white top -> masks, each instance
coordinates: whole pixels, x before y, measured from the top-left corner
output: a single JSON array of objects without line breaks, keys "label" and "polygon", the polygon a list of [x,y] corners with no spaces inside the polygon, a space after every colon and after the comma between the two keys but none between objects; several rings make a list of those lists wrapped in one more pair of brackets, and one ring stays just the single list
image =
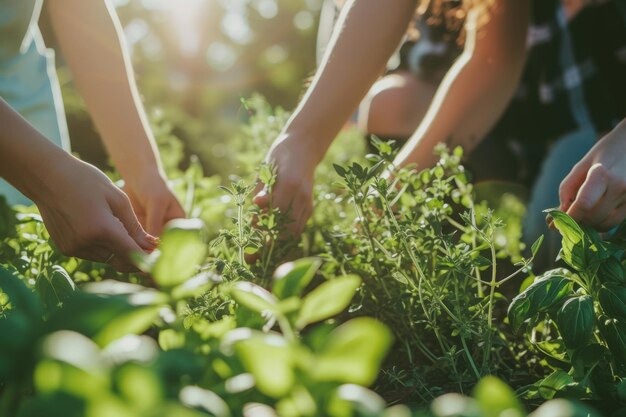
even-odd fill
[{"label": "white top", "polygon": [[[69,138],[61,94],[54,63],[54,51],[46,48],[37,24],[43,0],[0,0],[0,97],[27,120],[45,136],[64,149],[69,150]],[[29,200],[0,179],[0,195],[4,195],[11,204],[30,204]]]}]

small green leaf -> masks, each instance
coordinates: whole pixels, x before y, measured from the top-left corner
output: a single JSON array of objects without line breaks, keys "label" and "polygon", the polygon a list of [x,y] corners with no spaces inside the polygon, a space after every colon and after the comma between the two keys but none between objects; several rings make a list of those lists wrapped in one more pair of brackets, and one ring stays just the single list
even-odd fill
[{"label": "small green leaf", "polygon": [[343,178],[345,178],[346,174],[346,169],[343,167],[339,165],[335,164],[333,164],[333,166],[338,175],[342,177]]},{"label": "small green leaf", "polygon": [[587,295],[571,298],[566,301],[558,312],[556,322],[560,333],[567,347],[571,349],[578,347],[586,343],[592,337],[595,320],[593,299]]},{"label": "small green leaf", "polygon": [[338,314],[347,308],[357,290],[361,284],[361,280],[358,276],[352,275],[348,275],[327,281],[309,293],[304,299],[296,324],[297,328],[303,328],[307,325],[319,321],[324,320]]},{"label": "small green leaf", "polygon": [[533,258],[536,257],[537,254],[544,240],[544,235],[542,235],[532,244],[531,249],[531,251]]},{"label": "small green leaf", "polygon": [[272,292],[280,299],[285,299],[294,296],[300,296],[302,292],[311,281],[321,265],[321,260],[314,258],[306,258],[284,264],[278,267],[274,275],[274,282]]}]

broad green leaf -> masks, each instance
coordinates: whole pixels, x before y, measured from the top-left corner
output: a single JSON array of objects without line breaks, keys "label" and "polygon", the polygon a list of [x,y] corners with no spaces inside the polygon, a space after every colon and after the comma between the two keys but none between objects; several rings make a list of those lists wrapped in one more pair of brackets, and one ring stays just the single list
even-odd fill
[{"label": "broad green leaf", "polygon": [[623,373],[626,372],[626,324],[619,321],[600,318],[599,323],[599,328],[604,338],[611,353],[613,360],[619,371]]},{"label": "broad green leaf", "polygon": [[232,415],[229,407],[225,400],[214,392],[199,387],[191,386],[187,386],[181,390],[180,397],[182,403],[193,408],[199,408],[207,412],[211,415],[217,417],[229,417]]},{"label": "broad green leaf", "polygon": [[147,330],[158,316],[160,305],[146,304],[144,299],[140,296],[114,296],[80,293],[67,300],[63,307],[52,314],[48,322],[51,329],[58,330],[72,330],[91,338],[102,347],[113,341],[128,334],[140,334]]},{"label": "broad green leaf", "polygon": [[280,299],[285,299],[294,296],[300,296],[302,292],[311,281],[321,265],[321,261],[316,258],[307,258],[281,265],[276,271],[274,275],[274,282],[272,292]]},{"label": "broad green leaf", "polygon": [[114,373],[114,383],[120,397],[132,407],[137,413],[142,415],[151,414],[151,410],[160,406],[165,393],[161,382],[159,376],[151,369],[135,362],[126,362],[122,366],[117,368]]},{"label": "broad green leaf", "polygon": [[292,388],[295,382],[294,364],[295,360],[295,348],[288,343],[281,335],[270,333],[264,333],[247,329],[237,329],[226,335],[224,343],[233,345],[235,351],[247,372],[253,375],[259,391],[273,398],[280,398],[286,395]]},{"label": "broad green leaf", "polygon": [[35,287],[41,299],[44,309],[48,314],[54,311],[63,305],[63,302],[74,295],[76,291],[76,286],[65,270],[62,267],[54,265],[47,274],[41,274],[37,279]]},{"label": "broad green leaf", "polygon": [[198,297],[205,293],[221,281],[220,277],[210,272],[203,272],[188,280],[174,288],[171,292],[171,296],[176,300]]},{"label": "broad green leaf", "polygon": [[41,305],[35,294],[29,289],[26,286],[17,276],[6,269],[0,266],[0,294],[5,293],[9,299],[13,310],[19,311],[34,319],[39,320],[42,314],[42,310]]},{"label": "broad green leaf", "polygon": [[619,260],[612,256],[601,264],[597,273],[597,275],[601,283],[610,283],[608,282],[618,283],[623,285],[626,284],[626,275],[623,267]]},{"label": "broad green leaf", "polygon": [[531,313],[531,302],[530,298],[526,296],[522,296],[523,293],[513,299],[508,309],[507,315],[511,326],[516,333],[520,328],[523,322],[533,316]]},{"label": "broad green leaf", "polygon": [[160,347],[165,351],[184,347],[185,341],[185,333],[177,331],[173,329],[165,329],[159,332],[158,341]]},{"label": "broad green leaf", "polygon": [[522,405],[511,388],[499,379],[492,376],[486,376],[478,383],[474,389],[474,397],[483,413],[484,417],[498,417],[505,414],[512,417],[517,416],[522,417],[525,413]]},{"label": "broad green leaf", "polygon": [[374,382],[378,374],[381,363],[392,344],[392,336],[390,331],[385,325],[371,318],[356,318],[340,326],[329,334],[325,345],[320,351],[312,371],[314,378],[321,381],[332,381],[356,384],[367,386]]},{"label": "broad green leaf", "polygon": [[385,401],[380,395],[362,386],[353,384],[344,384],[337,389],[335,393],[337,400],[347,402],[350,404],[350,409],[355,410],[360,414],[369,415],[379,415],[385,409]]},{"label": "broad green leaf", "polygon": [[202,221],[195,219],[179,219],[169,223],[161,238],[158,257],[150,272],[158,284],[165,288],[171,288],[182,283],[194,275],[201,263],[204,259],[207,249],[202,237],[202,232],[204,228]]},{"label": "broad green leaf", "polygon": [[560,362],[567,363],[568,361],[567,357],[568,357],[567,349],[562,339],[558,338],[552,339],[539,341],[533,344],[537,349],[549,357],[555,360]]},{"label": "broad green leaf", "polygon": [[275,312],[278,300],[273,295],[263,288],[250,282],[236,282],[230,289],[231,296],[240,304],[256,312],[261,313],[266,311]]},{"label": "broad green leaf", "polygon": [[43,357],[63,362],[88,372],[104,372],[106,367],[104,362],[100,356],[100,351],[97,345],[90,339],[78,333],[64,330],[50,334],[43,340],[41,348],[41,353]]},{"label": "broad green leaf", "polygon": [[347,275],[330,280],[325,282],[309,293],[304,299],[296,324],[297,328],[303,328],[307,325],[316,322],[327,319],[338,314],[347,308],[355,294],[361,283],[361,279],[354,275]]},{"label": "broad green leaf", "polygon": [[586,343],[592,336],[595,323],[594,307],[593,300],[589,295],[582,295],[584,296],[575,297],[567,300],[558,312],[556,322],[560,333],[567,347],[571,349],[578,347]]},{"label": "broad green leaf", "polygon": [[583,379],[589,371],[600,363],[606,360],[610,353],[606,347],[597,343],[593,343],[588,345],[582,346],[574,350],[571,355],[571,363],[577,377]]},{"label": "broad green leaf", "polygon": [[603,310],[609,317],[622,320],[626,320],[626,288],[620,285],[612,283],[606,283],[598,292],[598,299]]},{"label": "broad green leaf", "polygon": [[589,231],[583,230],[570,216],[558,210],[548,210],[547,213],[553,218],[555,227],[558,229],[562,236],[562,246],[561,257],[566,263],[578,271],[584,271],[597,266],[604,260],[606,256],[605,252],[601,246],[598,238]]},{"label": "broad green leaf", "polygon": [[550,273],[539,278],[525,290],[513,299],[508,310],[508,315],[509,321],[515,332],[518,331],[524,321],[536,316],[539,313],[546,311],[558,303],[571,292],[573,284],[567,277]]},{"label": "broad green leaf", "polygon": [[574,383],[573,377],[567,373],[563,371],[558,370],[549,375],[545,378],[537,383],[538,391],[542,398],[547,399],[553,399],[557,392],[565,387],[570,384]]}]

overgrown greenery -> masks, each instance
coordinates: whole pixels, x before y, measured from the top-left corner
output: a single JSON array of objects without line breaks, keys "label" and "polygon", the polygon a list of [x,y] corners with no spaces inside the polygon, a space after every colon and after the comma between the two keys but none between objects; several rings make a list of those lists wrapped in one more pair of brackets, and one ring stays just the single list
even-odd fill
[{"label": "overgrown greenery", "polygon": [[[136,261],[148,275],[118,276],[105,265],[63,258],[52,244],[35,209],[0,209],[0,415],[15,416],[188,416],[203,415],[226,416],[522,416],[548,399],[563,397],[584,400],[609,415],[624,413],[624,305],[623,228],[609,242],[579,226],[561,212],[550,213],[564,238],[562,257],[572,270],[558,269],[535,278],[530,268],[542,241],[525,250],[519,245],[519,204],[503,198],[505,212],[475,201],[475,192],[461,164],[462,150],[438,149],[441,160],[435,168],[421,171],[391,169],[393,145],[376,141],[377,155],[361,156],[354,149],[364,149],[361,137],[353,132],[344,133],[317,174],[316,212],[300,242],[281,242],[286,217],[273,208],[261,213],[249,200],[257,176],[272,188],[273,171],[259,160],[287,116],[283,111],[273,112],[258,97],[247,104],[252,119],[232,146],[237,149],[233,165],[241,176],[227,180],[205,176],[197,159],[181,171],[182,151],[164,123],[155,126],[173,185],[192,219],[172,223],[163,236],[159,250]],[[532,416],[596,416],[579,403],[555,399],[535,411]],[[520,284],[526,276],[524,291],[510,302]],[[508,226],[498,219],[505,213]]]}]

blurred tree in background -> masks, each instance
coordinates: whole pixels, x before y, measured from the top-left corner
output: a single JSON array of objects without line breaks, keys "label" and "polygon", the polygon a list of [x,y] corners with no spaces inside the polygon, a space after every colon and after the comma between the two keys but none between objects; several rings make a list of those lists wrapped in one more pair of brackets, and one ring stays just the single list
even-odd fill
[{"label": "blurred tree in background", "polygon": [[[294,107],[303,89],[305,81],[313,72],[315,65],[315,39],[321,0],[115,0],[116,9],[123,25],[143,101],[160,137],[160,145],[174,136],[181,139],[186,153],[198,155],[207,173],[227,173],[232,170],[233,157],[229,153],[229,142],[239,134],[239,126],[249,116],[243,101],[256,92],[265,96],[271,105],[290,109]],[[73,148],[82,158],[103,168],[107,167],[106,154],[81,100],[74,88],[60,51],[55,47]],[[54,48],[56,44],[44,11],[40,24],[49,46]]]}]

